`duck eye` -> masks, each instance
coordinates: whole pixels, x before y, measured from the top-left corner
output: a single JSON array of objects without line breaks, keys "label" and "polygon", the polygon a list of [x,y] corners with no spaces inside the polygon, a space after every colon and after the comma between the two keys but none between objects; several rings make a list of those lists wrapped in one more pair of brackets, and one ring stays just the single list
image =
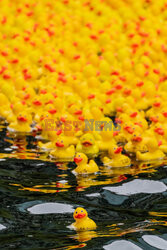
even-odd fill
[{"label": "duck eye", "polygon": [[83,213],[83,210],[81,210],[81,213]]},{"label": "duck eye", "polygon": [[77,210],[76,213],[77,215]]},{"label": "duck eye", "polygon": [[63,140],[61,140],[61,143],[63,143]]}]

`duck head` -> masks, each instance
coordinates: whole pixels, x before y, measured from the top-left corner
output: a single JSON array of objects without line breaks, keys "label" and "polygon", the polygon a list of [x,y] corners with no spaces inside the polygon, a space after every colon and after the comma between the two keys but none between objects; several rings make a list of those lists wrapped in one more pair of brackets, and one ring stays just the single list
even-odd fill
[{"label": "duck head", "polygon": [[79,221],[84,219],[88,217],[88,213],[87,212],[84,208],[80,207],[79,207],[74,211],[73,218],[77,221]]},{"label": "duck head", "polygon": [[90,147],[95,144],[95,140],[92,134],[88,133],[86,134],[84,134],[81,138],[81,144],[85,147]]},{"label": "duck head", "polygon": [[77,153],[75,157],[74,156],[74,161],[77,165],[82,164],[86,164],[88,160],[87,156],[85,154],[81,153]]},{"label": "duck head", "polygon": [[20,112],[17,117],[18,122],[23,123],[27,123],[27,121],[30,125],[32,121],[32,119],[31,115],[30,115],[25,112]]},{"label": "duck head", "polygon": [[69,144],[66,139],[65,137],[61,136],[59,136],[59,137],[55,143],[56,148],[61,149],[63,149],[64,147],[64,149],[68,147],[69,145]]},{"label": "duck head", "polygon": [[122,147],[117,147],[119,146],[115,145],[113,146],[110,148],[109,148],[108,152],[110,156],[112,156],[117,155],[121,153],[123,149]]}]

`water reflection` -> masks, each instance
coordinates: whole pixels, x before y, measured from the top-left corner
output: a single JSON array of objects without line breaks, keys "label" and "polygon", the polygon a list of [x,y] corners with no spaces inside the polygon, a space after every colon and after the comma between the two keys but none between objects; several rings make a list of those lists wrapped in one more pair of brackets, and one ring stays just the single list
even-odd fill
[{"label": "water reflection", "polygon": [[[143,163],[132,161],[132,166],[123,168],[109,168],[100,164],[98,158],[97,160],[100,170],[99,174],[84,176],[76,176],[71,172],[75,167],[75,163],[70,163],[56,162],[48,157],[48,153],[42,151],[37,148],[37,141],[35,137],[28,135],[14,134],[7,132],[5,126],[1,126],[0,169],[0,197],[2,202],[0,210],[0,231],[5,231],[7,236],[14,248],[18,248],[24,246],[23,240],[29,245],[33,238],[36,245],[31,249],[38,249],[41,244],[47,249],[75,249],[87,247],[92,250],[92,245],[97,249],[102,249],[104,244],[104,249],[121,249],[120,240],[126,236],[126,241],[122,247],[130,247],[127,249],[140,249],[139,238],[149,245],[154,247],[163,246],[166,242],[160,236],[165,234],[167,224],[166,219],[167,215],[166,210],[166,184],[167,184],[165,163],[167,165],[167,160]],[[81,205],[86,208],[98,225],[97,230],[93,231],[76,232],[69,229],[68,227],[73,221],[72,213],[76,207]],[[150,234],[159,234],[157,238],[150,237]],[[5,241],[1,243],[7,249]],[[12,232],[13,238],[8,236]],[[155,245],[155,239],[158,244],[158,246]],[[24,237],[19,236],[24,233]]]}]

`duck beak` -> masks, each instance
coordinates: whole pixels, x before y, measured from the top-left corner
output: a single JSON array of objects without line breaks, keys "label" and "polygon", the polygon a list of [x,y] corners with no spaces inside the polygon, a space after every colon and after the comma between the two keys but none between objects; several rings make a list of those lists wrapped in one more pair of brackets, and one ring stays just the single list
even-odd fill
[{"label": "duck beak", "polygon": [[135,137],[131,140],[137,142],[141,142],[142,140],[142,138],[138,136],[139,137]]},{"label": "duck beak", "polygon": [[78,157],[74,157],[74,161],[75,163],[79,163],[84,159],[79,157]]},{"label": "duck beak", "polygon": [[26,122],[27,120],[28,119],[22,116],[19,116],[17,119],[22,122]]},{"label": "duck beak", "polygon": [[56,134],[59,135],[63,132],[62,131],[61,129],[59,130],[58,130]]},{"label": "duck beak", "polygon": [[123,128],[130,134],[133,134],[134,131],[133,130],[130,126],[127,126]]},{"label": "duck beak", "polygon": [[46,105],[49,104],[53,104],[53,100],[50,100],[45,103]]},{"label": "duck beak", "polygon": [[163,112],[163,116],[166,117],[167,117],[167,112]]},{"label": "duck beak", "polygon": [[164,130],[161,128],[156,128],[154,131],[160,135],[164,135]]},{"label": "duck beak", "polygon": [[92,143],[89,141],[85,141],[81,144],[84,145],[86,147],[92,146]]},{"label": "duck beak", "polygon": [[114,131],[113,134],[113,136],[117,136],[119,133],[119,131]]},{"label": "duck beak", "polygon": [[81,115],[82,114],[82,110],[78,110],[73,113],[76,115]]},{"label": "duck beak", "polygon": [[77,213],[79,214],[75,215],[75,218],[78,219],[84,218],[86,215],[85,213]]},{"label": "duck beak", "polygon": [[126,95],[130,95],[131,94],[131,90],[130,89],[126,89],[125,91],[124,89],[124,94]]},{"label": "duck beak", "polygon": [[64,123],[66,122],[66,119],[63,117],[62,118],[61,116],[60,121]]},{"label": "duck beak", "polygon": [[138,113],[136,112],[134,112],[129,116],[133,118],[137,116]]},{"label": "duck beak", "polygon": [[150,117],[150,120],[153,122],[157,123],[158,121],[159,120],[155,117]]},{"label": "duck beak", "polygon": [[159,102],[157,102],[152,105],[155,107],[160,107],[161,103]]},{"label": "duck beak", "polygon": [[26,94],[24,97],[24,100],[26,100],[30,98],[30,94]]},{"label": "duck beak", "polygon": [[52,109],[47,111],[51,114],[54,114],[58,111],[56,109]]},{"label": "duck beak", "polygon": [[137,125],[142,128],[143,126],[143,125],[137,122],[133,123],[136,125]]},{"label": "duck beak", "polygon": [[118,154],[122,152],[122,147],[118,147],[114,152],[116,154]]},{"label": "duck beak", "polygon": [[33,101],[33,104],[37,106],[41,106],[42,104],[40,101],[36,100],[37,101]]},{"label": "duck beak", "polygon": [[59,142],[56,142],[56,146],[59,147],[64,147],[64,144]]}]

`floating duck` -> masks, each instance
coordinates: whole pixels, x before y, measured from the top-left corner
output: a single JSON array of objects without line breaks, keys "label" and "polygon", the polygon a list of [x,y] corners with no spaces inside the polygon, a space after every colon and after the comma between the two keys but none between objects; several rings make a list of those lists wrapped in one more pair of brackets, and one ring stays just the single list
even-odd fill
[{"label": "floating duck", "polygon": [[8,127],[8,129],[13,131],[20,132],[31,132],[32,130],[31,126],[32,120],[32,119],[31,115],[25,112],[20,112],[22,113],[19,113],[15,121],[11,123]]},{"label": "floating duck", "polygon": [[147,161],[163,159],[165,156],[165,154],[158,148],[158,144],[157,140],[153,137],[149,137],[146,142],[146,145],[148,149],[148,152],[144,153],[142,153],[138,151],[136,153],[136,159],[139,161]]},{"label": "floating duck", "polygon": [[95,173],[99,171],[99,169],[97,165],[94,160],[90,160],[88,163],[88,159],[86,155],[82,153],[77,153],[75,157],[74,156],[74,160],[77,165],[78,166],[74,169],[74,173],[79,174],[90,174]]},{"label": "floating duck", "polygon": [[74,212],[73,216],[75,220],[75,222],[71,225],[73,229],[74,228],[77,231],[94,230],[97,227],[95,222],[91,219],[88,217],[88,213],[87,212],[84,208],[80,207],[78,207]]},{"label": "floating duck", "polygon": [[122,147],[117,147],[119,146],[115,145],[111,147],[110,147],[108,151],[109,157],[104,157],[102,160],[104,165],[106,165],[112,167],[121,167],[130,166],[131,162],[130,158],[128,156],[121,154],[121,153],[123,149]]},{"label": "floating duck", "polygon": [[93,157],[97,156],[98,152],[99,152],[99,148],[97,144],[93,135],[89,133],[88,133],[84,134],[84,135],[80,137],[80,142],[77,144],[76,149],[77,152],[81,152],[85,154],[90,157],[91,156],[95,156]]},{"label": "floating duck", "polygon": [[128,141],[128,142],[124,147],[125,150],[130,153],[136,153],[137,151],[142,152],[146,152],[148,150],[146,145],[142,137],[141,138],[141,134],[138,134],[135,132],[132,137],[130,141]]},{"label": "floating duck", "polygon": [[72,161],[74,157],[75,153],[75,150],[74,145],[69,145],[69,142],[66,137],[64,137],[60,135],[60,136],[55,143],[55,149],[53,149],[50,153],[51,157],[53,157],[58,160],[61,161],[59,160],[66,161]]}]

